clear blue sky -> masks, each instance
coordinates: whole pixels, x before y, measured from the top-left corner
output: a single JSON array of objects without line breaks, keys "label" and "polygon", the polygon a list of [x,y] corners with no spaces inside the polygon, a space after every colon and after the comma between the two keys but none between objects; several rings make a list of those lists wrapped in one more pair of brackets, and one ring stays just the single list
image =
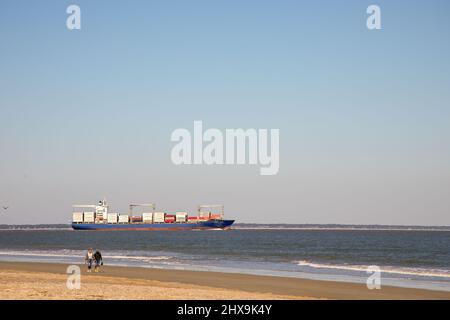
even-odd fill
[{"label": "clear blue sky", "polygon": [[[106,195],[117,211],[125,211],[129,202],[154,201],[163,209],[192,211],[199,202],[224,202],[228,216],[242,222],[325,223],[360,223],[450,225],[450,20],[450,1],[440,1],[39,1],[1,0],[0,8],[0,203],[11,207],[0,214],[0,223],[35,223],[68,222],[71,217],[71,204],[79,202],[93,202]],[[192,130],[193,120],[203,120],[205,127],[228,128],[280,128],[280,173],[274,177],[260,176],[258,166],[174,166],[170,160],[170,133],[177,128],[184,127]],[[81,6],[82,30],[69,32],[66,27],[66,9],[71,3]],[[382,30],[370,32],[366,27],[366,9],[371,3],[381,6]]]}]

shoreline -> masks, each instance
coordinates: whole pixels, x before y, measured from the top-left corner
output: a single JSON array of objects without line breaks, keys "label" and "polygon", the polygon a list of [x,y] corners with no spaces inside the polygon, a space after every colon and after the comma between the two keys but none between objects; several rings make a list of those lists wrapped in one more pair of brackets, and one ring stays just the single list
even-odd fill
[{"label": "shoreline", "polygon": [[[28,262],[6,262],[0,261],[0,299],[188,299],[224,299],[228,300],[239,299],[390,299],[441,299],[450,300],[450,292],[385,286],[378,290],[368,290],[365,284],[304,279],[285,277],[216,272],[132,267],[103,266],[100,273],[87,273],[85,265],[79,265],[82,271],[81,276],[82,287],[87,286],[86,290],[67,290],[66,283],[68,275],[66,271],[69,264]],[[90,286],[95,287],[94,291],[99,290],[104,294],[92,296]],[[42,285],[49,289],[42,292]]]},{"label": "shoreline", "polygon": [[[111,267],[156,269],[160,269],[178,271],[189,271],[247,275],[262,276],[328,282],[350,283],[364,285],[368,276],[366,271],[369,266],[359,265],[332,265],[322,264],[306,261],[298,261],[297,263],[302,266],[310,267],[314,269],[323,269],[354,272],[345,274],[321,273],[314,273],[307,270],[292,272],[284,270],[272,270],[261,268],[247,268],[243,269],[238,267],[211,265],[205,266],[188,264],[181,266],[174,264],[170,264],[154,262],[152,264],[146,263],[140,263],[135,261],[121,260],[123,258],[140,259],[145,257],[123,256],[108,256],[104,256],[108,261],[107,265]],[[433,274],[434,270],[402,269],[397,268],[381,267],[383,286],[400,288],[450,292],[450,274]],[[12,252],[4,252],[0,251],[0,262],[33,263],[43,263],[73,265],[79,265],[84,261],[80,258],[83,253],[77,253],[76,260],[73,254],[66,256],[63,254],[51,254],[47,256],[44,254],[28,252],[24,253]],[[169,259],[164,256],[150,256],[149,259],[155,259],[155,261]],[[407,278],[408,275],[423,278]],[[403,277],[394,278],[399,275],[405,276]],[[430,280],[433,276],[436,279]]]}]

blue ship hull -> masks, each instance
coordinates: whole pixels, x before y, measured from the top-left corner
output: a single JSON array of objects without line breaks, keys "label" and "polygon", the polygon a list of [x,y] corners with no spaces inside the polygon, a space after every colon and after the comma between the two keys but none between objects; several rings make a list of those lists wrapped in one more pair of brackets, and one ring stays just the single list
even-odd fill
[{"label": "blue ship hull", "polygon": [[116,224],[106,224],[84,223],[72,223],[72,228],[75,230],[144,230],[214,230],[220,229],[224,230],[229,229],[234,222],[234,220],[210,220],[201,222],[191,223],[138,223]]}]

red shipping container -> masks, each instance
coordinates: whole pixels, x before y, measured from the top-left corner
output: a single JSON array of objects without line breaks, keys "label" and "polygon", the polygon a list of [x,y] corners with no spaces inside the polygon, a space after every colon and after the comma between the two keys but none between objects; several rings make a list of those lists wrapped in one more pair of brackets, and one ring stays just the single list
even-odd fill
[{"label": "red shipping container", "polygon": [[165,220],[166,223],[170,223],[175,222],[175,215],[167,215],[166,213]]},{"label": "red shipping container", "polygon": [[211,214],[211,219],[220,219],[221,217],[221,215],[219,214],[213,214],[212,216]]}]

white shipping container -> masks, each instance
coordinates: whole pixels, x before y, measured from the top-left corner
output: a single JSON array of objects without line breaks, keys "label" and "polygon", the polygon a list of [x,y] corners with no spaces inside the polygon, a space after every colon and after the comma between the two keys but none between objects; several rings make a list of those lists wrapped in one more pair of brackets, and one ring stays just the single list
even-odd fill
[{"label": "white shipping container", "polygon": [[71,220],[75,223],[82,223],[83,221],[83,213],[81,212],[74,212],[73,215],[73,220]]},{"label": "white shipping container", "polygon": [[163,212],[155,212],[153,215],[153,222],[156,223],[164,223],[165,219],[165,213]]},{"label": "white shipping container", "polygon": [[107,222],[110,223],[117,223],[118,219],[118,214],[116,213],[110,213],[109,215],[108,213]]},{"label": "white shipping container", "polygon": [[119,215],[119,223],[128,223],[129,221],[129,216],[127,215]]},{"label": "white shipping container", "polygon": [[187,220],[187,213],[185,212],[177,212],[176,215],[176,222],[186,222]]},{"label": "white shipping container", "polygon": [[200,218],[205,219],[209,219],[211,214],[210,212],[200,212],[199,215]]},{"label": "white shipping container", "polygon": [[84,212],[84,222],[90,223],[94,223],[95,219],[95,213],[93,212]]},{"label": "white shipping container", "polygon": [[153,220],[153,213],[142,213],[142,216],[143,222],[150,222],[150,224]]}]

